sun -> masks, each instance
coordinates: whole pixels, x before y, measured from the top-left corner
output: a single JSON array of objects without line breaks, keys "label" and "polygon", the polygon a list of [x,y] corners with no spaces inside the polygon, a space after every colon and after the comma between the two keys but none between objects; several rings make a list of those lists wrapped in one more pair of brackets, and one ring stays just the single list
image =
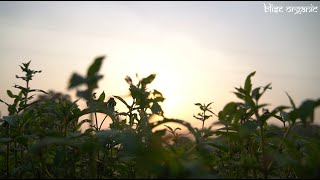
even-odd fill
[{"label": "sun", "polygon": [[155,79],[154,82],[151,83],[149,87],[151,89],[155,89],[162,93],[163,97],[166,99],[160,104],[163,109],[165,117],[174,117],[175,115],[175,111],[179,105],[178,101],[179,102],[182,95],[179,91],[179,83],[177,79],[172,74],[168,73],[166,73],[160,70]]}]

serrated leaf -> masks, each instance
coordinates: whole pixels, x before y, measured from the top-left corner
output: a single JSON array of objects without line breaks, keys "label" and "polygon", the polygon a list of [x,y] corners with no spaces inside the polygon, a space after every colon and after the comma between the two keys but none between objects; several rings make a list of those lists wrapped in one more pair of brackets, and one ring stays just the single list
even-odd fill
[{"label": "serrated leaf", "polygon": [[237,92],[234,92],[235,95],[240,99],[245,100],[245,95],[242,94]]},{"label": "serrated leaf", "polygon": [[255,71],[251,73],[247,76],[245,83],[244,90],[248,93],[252,92],[251,91],[252,86],[251,81],[251,77],[255,75]]}]

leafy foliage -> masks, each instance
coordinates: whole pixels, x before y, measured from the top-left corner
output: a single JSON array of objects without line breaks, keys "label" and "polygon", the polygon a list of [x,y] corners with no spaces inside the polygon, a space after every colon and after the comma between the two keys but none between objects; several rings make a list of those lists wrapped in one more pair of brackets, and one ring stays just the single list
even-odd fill
[{"label": "leafy foliage", "polygon": [[[271,84],[254,88],[251,79],[256,72],[249,73],[243,87],[236,88],[234,94],[239,98],[240,102],[228,102],[221,111],[216,114],[211,109],[212,103],[194,103],[201,111],[193,117],[203,123],[201,129],[195,128],[189,123],[178,119],[167,119],[160,104],[165,100],[161,92],[154,89],[148,89],[148,85],[156,78],[155,74],[139,79],[136,85],[128,75],[125,79],[129,86],[132,101],[127,101],[122,97],[115,95],[109,97],[104,91],[98,95],[95,91],[98,87],[98,82],[104,77],[98,73],[105,57],[101,56],[96,58],[89,68],[85,77],[75,73],[71,77],[68,88],[77,90],[77,96],[85,100],[87,107],[81,110],[77,105],[78,100],[72,102],[68,95],[51,91],[47,92],[37,89],[31,89],[29,84],[34,75],[42,72],[29,69],[30,61],[20,66],[25,75],[15,77],[24,81],[26,86],[14,85],[20,91],[17,95],[7,89],[7,95],[14,100],[12,104],[6,102],[0,99],[8,108],[9,114],[0,119],[0,178],[142,178],[316,178],[320,176],[318,169],[320,156],[319,146],[320,130],[319,126],[314,125],[314,111],[320,104],[320,100],[305,100],[300,106],[296,106],[292,98],[287,94],[291,107],[279,106],[270,111],[267,104],[260,104],[259,100],[267,90],[271,90]],[[111,118],[110,129],[101,129],[106,118]],[[270,119],[278,120],[284,125],[280,127],[270,124]],[[118,102],[124,104],[127,110],[120,113],[117,107]],[[205,122],[211,118],[217,118],[217,123],[205,126]],[[150,120],[155,114],[163,119],[152,123]],[[83,132],[80,127],[85,123],[90,123],[90,127]],[[101,113],[105,115],[99,125],[97,113]],[[188,128],[189,133],[185,135],[180,127]],[[174,123],[180,126],[174,129],[167,124]],[[90,118],[80,120],[85,114],[90,114]],[[40,93],[35,101],[31,101],[35,96],[35,92]],[[78,90],[82,85],[86,86],[86,90]],[[219,124],[221,128],[213,128]],[[158,129],[163,125],[164,129]]]}]

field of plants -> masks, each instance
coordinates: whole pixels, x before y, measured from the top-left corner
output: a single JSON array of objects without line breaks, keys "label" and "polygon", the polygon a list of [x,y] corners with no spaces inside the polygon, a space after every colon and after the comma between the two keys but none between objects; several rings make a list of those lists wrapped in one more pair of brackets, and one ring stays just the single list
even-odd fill
[{"label": "field of plants", "polygon": [[[130,92],[132,101],[128,102],[119,96],[108,98],[104,91],[100,94],[95,93],[99,82],[104,76],[98,73],[105,57],[101,56],[96,58],[89,68],[85,77],[77,73],[72,74],[68,85],[68,89],[76,89],[78,100],[72,102],[68,95],[59,93],[48,92],[30,87],[30,82],[34,76],[42,72],[30,69],[30,62],[19,65],[24,75],[15,77],[23,81],[23,85],[13,85],[19,93],[15,94],[10,90],[6,91],[12,102],[6,102],[0,99],[7,107],[8,114],[0,118],[0,178],[42,178],[46,179],[61,178],[91,179],[122,178],[136,179],[141,178],[262,178],[320,178],[320,128],[313,123],[315,110],[320,104],[320,99],[303,101],[300,105],[295,104],[293,99],[287,94],[290,106],[277,106],[273,109],[269,109],[269,105],[258,102],[264,93],[271,89],[271,84],[264,86],[254,87],[250,81],[256,72],[251,73],[246,77],[243,87],[235,88],[234,93],[240,102],[228,102],[220,112],[212,112],[210,103],[195,103],[199,108],[199,112],[195,112],[194,121],[202,121],[202,128],[195,128],[189,123],[183,120],[165,118],[155,122],[149,122],[151,115],[164,116],[161,104],[165,99],[160,92],[154,89],[148,89],[148,85],[156,78],[155,74],[139,79],[137,84],[133,84],[133,80],[128,75],[125,79]],[[182,135],[181,129],[169,127],[166,123],[174,123],[189,130],[191,138]],[[106,118],[111,118],[110,128],[101,130]],[[281,127],[270,124],[270,119],[276,119],[282,123]],[[79,108],[79,99],[86,100],[86,106],[83,110]],[[126,111],[119,112],[116,104],[124,104]],[[219,119],[215,124],[205,124],[209,118]],[[82,125],[86,123],[90,124],[89,129],[81,130]],[[104,114],[104,119],[98,119],[97,113]],[[214,129],[219,124],[222,128]],[[80,91],[80,86],[86,88]]]}]

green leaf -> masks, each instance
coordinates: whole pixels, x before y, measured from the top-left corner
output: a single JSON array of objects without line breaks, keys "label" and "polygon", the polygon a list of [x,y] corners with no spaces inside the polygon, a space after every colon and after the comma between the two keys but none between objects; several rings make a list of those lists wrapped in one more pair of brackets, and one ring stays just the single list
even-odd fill
[{"label": "green leaf", "polygon": [[245,100],[245,95],[242,94],[237,92],[234,92],[235,95],[240,99]]},{"label": "green leaf", "polygon": [[155,90],[154,88],[153,93],[155,96],[159,96],[162,97],[163,96],[162,93],[157,90]]},{"label": "green leaf", "polygon": [[68,89],[69,89],[73,88],[82,84],[85,84],[86,82],[86,81],[82,76],[77,74],[78,73],[74,73],[71,78],[69,82],[69,86]]},{"label": "green leaf", "polygon": [[289,118],[289,114],[288,113],[284,111],[280,111],[280,113],[282,117],[284,122],[291,120]]},{"label": "green leaf", "polygon": [[162,102],[166,99],[162,97],[157,97],[153,99],[157,102]]},{"label": "green leaf", "polygon": [[272,89],[271,84],[270,82],[269,84],[264,87],[264,91],[266,91],[268,89],[272,90],[270,89]]},{"label": "green leaf", "polygon": [[77,93],[76,93],[78,97],[81,97],[87,100],[91,99],[91,93],[89,91],[85,90],[86,91],[77,91]]},{"label": "green leaf", "polygon": [[270,82],[268,85],[267,85],[263,88],[263,92],[261,94],[260,92],[260,88],[262,87],[255,88],[252,92],[252,97],[258,101],[263,94],[264,94],[267,89],[272,89],[271,84]]},{"label": "green leaf", "polygon": [[157,74],[152,74],[147,77],[148,78],[143,78],[141,81],[142,84],[145,85],[149,84],[155,79],[156,75]]},{"label": "green leaf", "polygon": [[211,115],[205,115],[204,118],[204,120],[206,120],[211,117],[213,116]]},{"label": "green leaf", "polygon": [[259,87],[255,88],[252,92],[252,97],[257,101],[258,101],[260,97],[260,93],[259,92],[261,87]]},{"label": "green leaf", "polygon": [[252,92],[251,91],[252,86],[251,81],[251,77],[255,75],[255,71],[251,73],[247,76],[245,83],[244,90],[248,93]]},{"label": "green leaf", "polygon": [[106,104],[107,106],[108,107],[114,109],[115,105],[116,107],[116,102],[112,96],[111,99],[110,97]]},{"label": "green leaf", "polygon": [[235,114],[237,110],[237,104],[233,102],[228,103],[224,108],[222,112],[221,110],[218,114],[219,120],[223,122],[223,123],[227,123],[230,124],[235,115]]},{"label": "green leaf", "polygon": [[208,107],[214,102],[210,102],[207,106],[206,104],[206,109],[210,108]]},{"label": "green leaf", "polygon": [[94,62],[89,68],[87,72],[87,77],[93,76],[94,75],[100,70],[103,60],[105,57],[103,56],[99,56],[101,57],[97,57]]},{"label": "green leaf", "polygon": [[153,104],[151,108],[152,113],[160,115],[163,115],[163,112],[161,107],[157,102],[153,102]]},{"label": "green leaf", "polygon": [[9,90],[7,90],[7,93],[9,97],[14,98],[17,96],[13,95],[13,93]]},{"label": "green leaf", "polygon": [[16,104],[12,105],[8,105],[8,106],[9,115],[12,115],[16,113],[17,109],[16,108]]},{"label": "green leaf", "polygon": [[22,63],[26,69],[28,69],[31,62],[31,60],[27,63]]},{"label": "green leaf", "polygon": [[118,96],[113,95],[113,97],[117,98],[119,100],[126,105],[127,108],[130,109],[130,107],[123,98],[122,98]]},{"label": "green leaf", "polygon": [[239,133],[241,137],[247,136],[252,134],[253,133],[254,133],[258,126],[258,123],[256,121],[252,121],[248,120],[247,122],[246,120],[242,126],[240,126]]},{"label": "green leaf", "polygon": [[294,102],[288,93],[286,91],[286,94],[288,97],[293,108],[294,109],[296,109],[295,103]]},{"label": "green leaf", "polygon": [[105,98],[105,95],[104,90],[100,95],[98,99],[98,101],[99,101],[103,102]]},{"label": "green leaf", "polygon": [[316,101],[310,100],[305,100],[300,106],[298,110],[299,110],[300,117],[303,123],[305,124],[307,119],[310,119],[311,122],[315,121],[314,120],[314,111],[317,105],[319,105]]},{"label": "green leaf", "polygon": [[239,88],[235,87],[235,88],[238,92],[242,94],[246,94],[246,91],[241,87]]},{"label": "green leaf", "polygon": [[86,78],[86,82],[89,90],[90,89],[93,90],[93,89],[98,88],[98,84],[97,82],[104,77],[102,76],[104,75],[92,75],[94,76],[90,76]]}]

